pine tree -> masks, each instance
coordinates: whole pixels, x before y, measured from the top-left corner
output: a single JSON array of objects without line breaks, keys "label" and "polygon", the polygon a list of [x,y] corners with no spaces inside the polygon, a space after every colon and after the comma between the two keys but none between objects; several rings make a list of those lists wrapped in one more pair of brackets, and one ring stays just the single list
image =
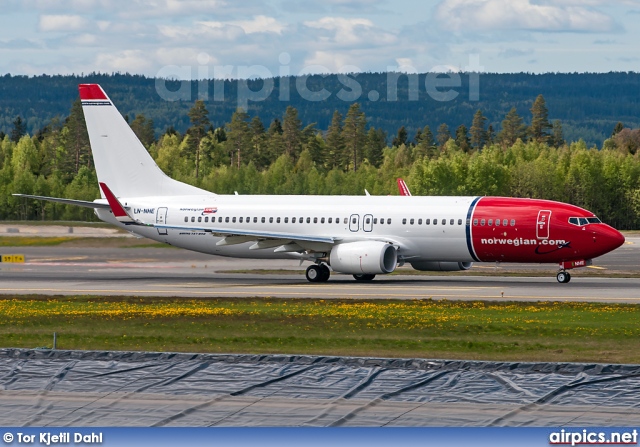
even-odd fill
[{"label": "pine tree", "polygon": [[343,168],[342,163],[344,159],[345,145],[342,132],[342,115],[336,110],[333,115],[332,120],[327,132],[326,140],[328,153],[327,156],[327,164],[328,169]]},{"label": "pine tree", "polygon": [[552,128],[552,145],[555,147],[560,147],[565,144],[563,133],[562,125],[560,120],[554,120]]},{"label": "pine tree", "polygon": [[518,139],[524,139],[526,135],[526,127],[522,119],[517,112],[514,106],[506,115],[502,123],[502,129],[498,136],[498,140],[506,147],[512,146]]},{"label": "pine tree", "polygon": [[437,140],[439,149],[442,150],[447,142],[451,137],[448,126],[444,123],[442,123],[439,127],[437,133]]},{"label": "pine tree", "polygon": [[249,116],[242,108],[238,108],[232,116],[231,122],[227,124],[228,129],[226,145],[230,153],[230,165],[236,165],[239,169],[244,158],[250,158],[250,154],[246,153],[251,149],[251,136],[248,122]]},{"label": "pine tree", "polygon": [[431,158],[434,154],[436,148],[432,131],[428,125],[424,125],[426,126],[420,131],[420,138],[416,142],[416,146],[413,152],[413,158],[416,159],[420,158],[427,157]]},{"label": "pine tree", "polygon": [[66,120],[65,126],[67,130],[66,135],[66,142],[65,146],[67,154],[63,169],[67,175],[77,175],[81,166],[85,166],[90,167],[92,158],[90,151],[90,144],[80,97],[73,102],[69,117]]},{"label": "pine tree", "polygon": [[383,158],[383,151],[386,146],[387,134],[381,129],[376,129],[371,127],[367,133],[366,152],[366,157],[369,162],[369,164],[377,168],[382,164]]},{"label": "pine tree", "polygon": [[618,122],[615,127],[611,135],[612,138],[614,136],[624,129],[624,126],[622,122]]},{"label": "pine tree", "polygon": [[394,147],[399,147],[402,145],[407,145],[408,141],[408,133],[404,125],[398,129],[397,136],[393,138],[392,145]]},{"label": "pine tree", "polygon": [[530,128],[530,134],[533,141],[544,143],[548,141],[549,137],[548,131],[552,128],[548,118],[548,110],[543,96],[540,94],[536,99],[531,109],[532,116],[532,120]]},{"label": "pine tree", "polygon": [[495,132],[493,127],[491,124],[488,126],[487,133],[487,145],[491,145],[494,143],[495,139]]},{"label": "pine tree", "polygon": [[283,129],[282,135],[284,144],[284,153],[290,157],[291,157],[294,162],[298,157],[302,149],[302,143],[301,122],[298,116],[298,110],[291,106],[288,106],[283,117],[282,129]]},{"label": "pine tree", "polygon": [[20,116],[17,116],[13,123],[13,128],[10,134],[11,141],[15,143],[19,142],[20,139],[27,133],[26,129],[26,125]]},{"label": "pine tree", "polygon": [[200,143],[206,134],[206,130],[211,124],[208,118],[208,113],[203,100],[197,100],[188,113],[192,125],[187,132],[191,139],[192,139],[191,150],[195,157],[195,174],[196,182],[199,178],[200,162],[201,153],[200,152]]},{"label": "pine tree", "polygon": [[249,124],[249,129],[251,137],[252,155],[251,159],[258,169],[264,169],[271,163],[272,159],[270,156],[268,148],[268,139],[264,125],[258,116],[255,116]]},{"label": "pine tree", "polygon": [[477,110],[474,115],[472,125],[470,129],[470,133],[471,137],[470,140],[471,146],[475,149],[480,151],[486,145],[487,141],[487,133],[485,129],[485,124],[487,120],[482,114],[481,110]]},{"label": "pine tree", "polygon": [[350,106],[345,118],[342,133],[345,146],[345,154],[348,158],[345,162],[345,166],[352,164],[354,172],[357,171],[359,163],[363,156],[363,152],[366,140],[365,128],[366,126],[366,119],[365,114],[361,112],[359,103],[354,103]]},{"label": "pine tree", "polygon": [[456,130],[456,136],[455,140],[458,147],[465,152],[468,152],[471,148],[467,129],[465,125],[461,124]]}]

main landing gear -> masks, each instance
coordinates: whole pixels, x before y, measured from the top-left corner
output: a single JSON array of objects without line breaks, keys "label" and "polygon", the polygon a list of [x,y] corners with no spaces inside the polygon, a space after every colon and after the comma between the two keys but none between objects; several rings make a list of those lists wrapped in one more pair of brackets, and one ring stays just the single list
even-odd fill
[{"label": "main landing gear", "polygon": [[324,264],[311,264],[306,270],[306,277],[309,282],[327,282],[330,276],[330,271],[328,267]]},{"label": "main landing gear", "polygon": [[374,279],[376,275],[374,274],[354,274],[353,276],[356,281],[370,281]]},{"label": "main landing gear", "polygon": [[571,281],[571,276],[569,272],[563,271],[559,271],[561,272],[558,272],[556,277],[558,282],[561,283],[569,283],[570,279]]}]

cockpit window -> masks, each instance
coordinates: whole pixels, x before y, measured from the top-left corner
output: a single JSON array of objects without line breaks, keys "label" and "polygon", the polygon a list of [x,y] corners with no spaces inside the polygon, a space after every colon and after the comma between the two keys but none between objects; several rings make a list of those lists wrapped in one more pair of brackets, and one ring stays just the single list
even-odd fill
[{"label": "cockpit window", "polygon": [[568,221],[571,224],[579,226],[583,226],[589,224],[597,224],[602,223],[600,219],[596,217],[587,217],[589,218],[581,217],[570,217]]}]

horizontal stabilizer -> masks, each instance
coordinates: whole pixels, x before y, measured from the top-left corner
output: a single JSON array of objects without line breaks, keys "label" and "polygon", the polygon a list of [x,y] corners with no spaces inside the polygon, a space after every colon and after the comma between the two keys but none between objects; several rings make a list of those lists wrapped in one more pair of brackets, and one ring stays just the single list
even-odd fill
[{"label": "horizontal stabilizer", "polygon": [[105,196],[114,215],[119,222],[126,223],[131,223],[136,222],[129,214],[125,209],[120,202],[106,184],[102,182],[99,182],[99,185],[104,195]]},{"label": "horizontal stabilizer", "polygon": [[19,194],[12,194],[13,196],[18,197],[29,198],[38,200],[42,200],[51,202],[64,204],[96,209],[110,209],[109,203],[94,202],[60,198],[33,195]]}]

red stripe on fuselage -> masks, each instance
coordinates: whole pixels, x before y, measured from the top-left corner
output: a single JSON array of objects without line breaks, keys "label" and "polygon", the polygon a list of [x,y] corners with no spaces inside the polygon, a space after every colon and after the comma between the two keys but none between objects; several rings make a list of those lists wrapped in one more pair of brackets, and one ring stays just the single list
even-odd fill
[{"label": "red stripe on fuselage", "polygon": [[569,217],[594,217],[593,213],[574,205],[544,200],[495,197],[482,197],[477,204],[471,218],[471,236],[473,248],[479,260],[485,262],[508,262],[553,263],[578,259],[591,259],[604,254],[623,244],[624,238],[618,231],[605,224],[592,224],[577,226],[569,223]]}]

